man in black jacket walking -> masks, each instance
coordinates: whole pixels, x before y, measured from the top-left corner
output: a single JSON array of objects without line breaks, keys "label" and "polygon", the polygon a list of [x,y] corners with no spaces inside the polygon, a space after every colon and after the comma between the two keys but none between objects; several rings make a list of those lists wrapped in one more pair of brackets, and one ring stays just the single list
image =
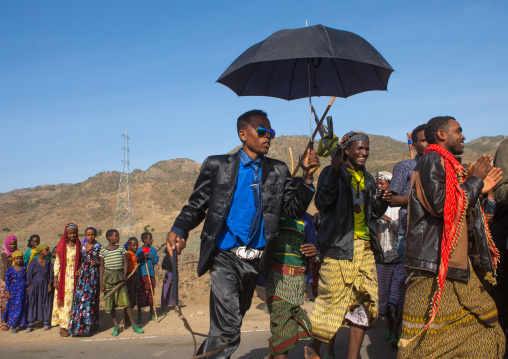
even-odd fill
[{"label": "man in black jacket walking", "polygon": [[378,237],[376,220],[384,214],[391,199],[391,192],[385,191],[376,197],[377,184],[372,176],[364,167],[370,151],[368,136],[361,132],[350,132],[341,139],[343,154],[334,156],[331,165],[325,168],[319,178],[315,202],[317,208],[322,214],[322,221],[319,232],[320,251],[325,258],[320,270],[318,293],[311,316],[314,338],[310,347],[306,347],[306,358],[317,358],[322,341],[328,343],[327,349],[329,357],[333,355],[334,337],[339,328],[346,323],[351,326],[348,358],[357,358],[367,329],[377,317],[377,278],[375,261],[384,258]]},{"label": "man in black jacket walking", "polygon": [[243,146],[236,154],[212,156],[205,159],[188,204],[184,206],[167,237],[167,248],[171,255],[176,248],[178,255],[185,247],[189,232],[205,220],[202,232],[198,272],[200,276],[210,270],[211,285],[210,300],[210,335],[201,346],[197,354],[208,353],[218,349],[222,343],[216,336],[222,336],[228,340],[228,347],[223,351],[207,357],[216,359],[229,358],[239,345],[242,320],[251,303],[259,273],[267,270],[278,238],[280,214],[282,210],[294,218],[302,218],[306,211],[314,194],[312,175],[320,165],[315,151],[308,152],[303,165],[311,168],[303,172],[304,185],[295,188],[287,166],[282,162],[265,156],[275,135],[265,112],[258,110],[252,110],[240,116],[237,121],[237,131]]},{"label": "man in black jacket walking", "polygon": [[[398,358],[502,358],[505,350],[505,336],[497,320],[496,306],[481,281],[494,284],[498,254],[488,230],[488,225],[481,210],[478,198],[484,187],[484,181],[492,167],[491,156],[482,155],[467,172],[455,157],[463,154],[464,138],[460,124],[452,117],[443,116],[431,119],[425,126],[425,137],[429,144],[424,155],[416,166],[412,176],[409,204],[405,265],[408,271],[407,288],[403,317],[403,327]],[[473,221],[468,231],[467,215]]]}]

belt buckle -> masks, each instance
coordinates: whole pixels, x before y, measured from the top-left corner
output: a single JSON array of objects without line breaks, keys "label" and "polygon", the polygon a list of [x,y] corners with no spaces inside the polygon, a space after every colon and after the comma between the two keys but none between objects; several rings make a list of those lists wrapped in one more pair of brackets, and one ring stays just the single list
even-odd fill
[{"label": "belt buckle", "polygon": [[295,271],[294,268],[290,267],[289,270],[289,275],[294,276]]}]

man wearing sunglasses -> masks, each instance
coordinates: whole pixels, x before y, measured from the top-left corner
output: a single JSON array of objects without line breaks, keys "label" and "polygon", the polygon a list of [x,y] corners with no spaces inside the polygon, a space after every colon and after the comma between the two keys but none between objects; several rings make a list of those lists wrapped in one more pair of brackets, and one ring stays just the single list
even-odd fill
[{"label": "man wearing sunglasses", "polygon": [[198,275],[204,275],[209,269],[211,280],[210,305],[210,335],[201,346],[197,354],[212,352],[221,346],[222,342],[217,336],[225,337],[228,341],[227,349],[206,358],[229,358],[239,345],[242,320],[251,303],[259,273],[265,271],[270,263],[279,234],[279,221],[282,210],[295,219],[303,217],[314,195],[313,174],[320,165],[315,151],[308,151],[303,164],[311,169],[303,171],[304,185],[295,188],[288,168],[283,162],[266,157],[275,134],[265,112],[257,109],[242,114],[237,121],[238,135],[243,145],[239,151],[232,155],[211,156],[204,161],[188,204],[184,206],[167,236],[167,248],[171,255],[175,249],[179,255],[185,247],[189,232],[205,220],[202,232]]}]

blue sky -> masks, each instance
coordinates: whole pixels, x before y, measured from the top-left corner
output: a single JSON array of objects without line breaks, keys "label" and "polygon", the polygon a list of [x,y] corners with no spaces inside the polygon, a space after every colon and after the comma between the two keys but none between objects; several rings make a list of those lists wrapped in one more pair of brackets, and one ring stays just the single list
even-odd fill
[{"label": "blue sky", "polygon": [[[248,110],[258,108],[266,110],[278,135],[309,134],[308,99],[289,101],[259,97],[238,97],[228,88],[215,82],[225,69],[245,50],[278,30],[319,24],[356,33],[371,43],[387,60],[395,70],[388,85],[388,92],[370,92],[336,100],[330,112],[334,119],[335,131],[340,134],[355,129],[403,140],[407,131],[437,115],[452,115],[458,119],[468,140],[484,135],[507,135],[508,59],[508,1],[315,1],[281,0],[246,2],[220,1],[47,1],[3,1],[0,7],[0,192],[44,184],[73,183],[82,181],[101,171],[121,170],[122,134],[126,126],[129,132],[131,169],[145,170],[157,161],[185,157],[201,162],[208,155],[228,152],[238,144],[235,128],[237,116]],[[330,98],[317,98],[313,101],[318,113],[323,112]]]}]

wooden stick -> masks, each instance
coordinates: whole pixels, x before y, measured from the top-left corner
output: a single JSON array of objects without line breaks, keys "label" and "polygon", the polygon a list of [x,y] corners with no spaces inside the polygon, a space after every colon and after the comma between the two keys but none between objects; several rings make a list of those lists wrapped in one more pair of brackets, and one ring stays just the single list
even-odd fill
[{"label": "wooden stick", "polygon": [[[134,273],[137,273],[137,270],[140,264],[141,263],[138,263],[133,270],[124,281],[121,282],[115,287],[106,295],[102,298],[102,302],[122,286],[124,285],[127,280],[131,278]],[[158,253],[165,245],[165,243],[164,243],[157,249],[156,253]]]},{"label": "wooden stick", "polygon": [[294,159],[293,155],[292,148],[290,145],[288,148],[290,154],[291,166],[291,174],[294,170]]},{"label": "wooden stick", "polygon": [[[332,97],[332,98],[320,120],[316,127],[306,148],[304,151],[304,158],[305,158],[307,151],[308,148],[310,148],[310,144],[314,139],[320,128],[326,116],[334,101],[336,97]],[[297,173],[300,168],[300,164],[298,163],[295,169],[292,173],[292,177],[295,177]]]},{"label": "wooden stick", "polygon": [[158,319],[155,306],[155,301],[151,279],[148,266],[147,261],[145,261],[145,264],[148,276],[150,287],[151,293],[152,295],[153,307],[156,320],[157,322],[158,320]]}]

